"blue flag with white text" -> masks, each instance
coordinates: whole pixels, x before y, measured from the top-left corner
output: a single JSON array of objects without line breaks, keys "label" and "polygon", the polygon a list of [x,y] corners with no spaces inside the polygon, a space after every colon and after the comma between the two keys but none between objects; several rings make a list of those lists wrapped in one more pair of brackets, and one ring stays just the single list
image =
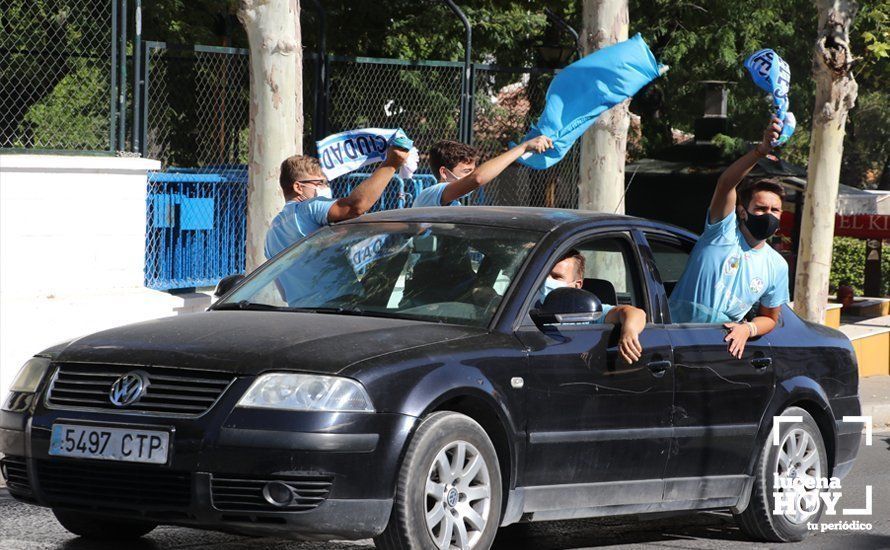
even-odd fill
[{"label": "blue flag with white text", "polygon": [[788,96],[790,81],[790,69],[787,63],[772,49],[762,49],[749,56],[744,65],[749,72],[755,84],[772,96],[774,113],[782,123],[782,129],[778,140],[774,141],[771,145],[776,146],[785,144],[793,133],[796,126],[796,120],[793,114],[788,111],[790,102]]},{"label": "blue flag with white text", "polygon": [[417,168],[418,154],[413,142],[402,129],[363,128],[334,134],[316,142],[318,156],[324,175],[330,180],[368,165],[383,161],[386,157],[386,147],[393,146],[409,150],[409,157],[399,170],[400,177],[409,179]]},{"label": "blue flag with white text", "polygon": [[603,111],[631,97],[644,86],[660,75],[667,68],[659,64],[641,36],[638,34],[628,40],[600,49],[569,65],[556,75],[548,88],[544,110],[537,122],[533,124],[523,141],[542,135],[553,139],[553,147],[541,154],[527,153],[517,162],[536,169],[545,169],[559,162],[571,148],[575,142]]}]

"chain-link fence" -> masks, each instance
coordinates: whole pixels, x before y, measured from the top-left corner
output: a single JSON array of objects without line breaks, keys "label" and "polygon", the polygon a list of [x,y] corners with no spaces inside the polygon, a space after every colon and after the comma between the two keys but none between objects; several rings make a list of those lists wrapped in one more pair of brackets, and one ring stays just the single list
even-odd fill
[{"label": "chain-link fence", "polygon": [[0,149],[27,149],[114,150],[115,114],[118,0],[4,0],[0,19]]},{"label": "chain-link fence", "polygon": [[[442,139],[457,139],[460,134],[460,95],[464,64],[455,62],[412,62],[397,60],[335,57],[330,66],[329,118],[327,127],[331,133],[362,127],[403,128],[414,141],[420,152],[420,172],[429,172],[428,151],[435,142]],[[511,141],[519,142],[543,107],[546,90],[553,76],[551,70],[506,68],[475,64],[472,68],[474,87],[473,140],[485,160],[503,152]],[[466,204],[518,205],[575,208],[578,202],[577,180],[579,159],[577,149],[573,149],[562,162],[547,170],[538,171],[517,165],[511,167],[489,184],[464,200]],[[394,200],[399,182],[391,184],[381,203],[410,205],[413,193],[435,181],[426,178],[405,184],[406,201]]]},{"label": "chain-link fence", "polygon": [[[329,59],[329,87],[324,99],[327,104],[328,119],[323,127],[329,134],[364,127],[403,128],[414,142],[420,155],[419,172],[429,172],[428,155],[430,147],[437,141],[443,139],[458,139],[459,133],[461,80],[464,68],[463,63],[430,61],[410,62],[404,60],[333,57]],[[410,207],[419,191],[435,182],[435,178],[420,176],[406,180],[396,177],[389,184],[373,210]],[[334,197],[345,196],[369,174],[348,174],[332,182]]]},{"label": "chain-link fence", "polygon": [[249,104],[248,56],[246,50],[201,46],[188,48],[170,47],[163,43],[149,42],[145,45],[143,83],[141,94],[141,132],[146,156],[161,160],[164,170],[148,174],[145,283],[148,288],[165,289],[212,285],[225,275],[243,272],[245,264],[245,230],[247,195],[248,114]]},{"label": "chain-link fence", "polygon": [[333,57],[330,62],[330,92],[327,97],[329,117],[327,129],[332,133],[364,127],[403,128],[420,152],[420,171],[428,170],[427,154],[432,144],[441,139],[458,139],[459,129],[461,82],[464,67],[462,63],[429,61],[410,62],[401,60]]},{"label": "chain-link fence", "polygon": [[[474,105],[473,130],[474,144],[483,154],[483,158],[489,158],[504,151],[511,142],[519,142],[528,130],[530,125],[543,109],[546,92],[554,73],[544,69],[503,68],[494,66],[476,65],[474,69]],[[546,170],[536,170],[517,164],[512,165],[497,178],[478,191],[469,201],[473,204],[535,206],[566,208],[576,208],[578,203],[578,176],[579,158],[578,147],[574,147],[558,164]]]}]

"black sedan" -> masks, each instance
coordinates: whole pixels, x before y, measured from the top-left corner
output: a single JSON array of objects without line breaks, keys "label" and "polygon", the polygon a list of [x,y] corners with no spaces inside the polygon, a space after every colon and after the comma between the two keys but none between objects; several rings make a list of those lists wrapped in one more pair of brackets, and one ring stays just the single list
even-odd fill
[{"label": "black sedan", "polygon": [[[838,331],[801,321],[787,306],[775,331],[750,340],[741,359],[728,354],[722,324],[687,324],[671,318],[667,297],[685,267],[696,236],[675,227],[629,217],[550,209],[477,207],[392,210],[323,229],[280,254],[243,280],[228,278],[220,283],[222,298],[205,313],[159,319],[100,332],[45,350],[28,361],[15,380],[0,417],[0,464],[12,496],[51,508],[63,526],[84,538],[135,538],[162,524],[308,539],[374,537],[379,548],[489,548],[499,527],[519,522],[685,510],[730,509],[751,537],[775,541],[801,540],[822,511],[820,500],[774,514],[773,491],[794,493],[786,502],[806,503],[814,488],[799,481],[845,476],[856,458],[861,424],[843,421],[860,413],[857,366],[850,342]],[[602,320],[602,305],[635,305],[647,314],[640,359],[628,364],[617,351],[618,329]],[[542,291],[550,269],[571,250],[586,258],[583,288]]]}]

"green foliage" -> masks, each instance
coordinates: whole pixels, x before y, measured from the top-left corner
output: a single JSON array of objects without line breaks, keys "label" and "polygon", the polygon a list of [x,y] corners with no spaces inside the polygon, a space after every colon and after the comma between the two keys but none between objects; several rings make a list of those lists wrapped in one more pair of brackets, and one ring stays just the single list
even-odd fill
[{"label": "green foliage", "polygon": [[[660,61],[672,66],[669,72],[635,97],[632,109],[643,117],[643,153],[647,156],[670,142],[670,128],[691,131],[703,108],[703,80],[732,80],[728,111],[734,124],[726,139],[717,140],[728,156],[745,141],[757,141],[768,119],[770,105],[763,92],[754,85],[741,63],[757,48],[772,47],[789,63],[792,75],[790,102],[798,121],[796,134],[780,153],[788,161],[806,165],[815,89],[811,74],[817,10],[812,0],[704,0],[694,3],[669,0],[634,0],[630,2],[630,33],[641,32]],[[463,57],[464,29],[457,17],[440,2],[323,0],[328,22],[327,53],[336,55],[460,61]],[[855,74],[859,87],[859,100],[849,116],[844,151],[842,182],[855,186],[874,185],[890,162],[890,92],[885,85],[890,79],[890,0],[873,0],[861,3],[851,30],[851,46],[857,59]],[[572,37],[544,15],[546,6],[552,8],[580,32],[582,0],[551,2],[544,0],[460,0],[459,4],[473,24],[473,62],[511,66],[546,66],[539,45],[573,47]],[[172,43],[247,46],[246,35],[236,16],[238,0],[155,0],[143,6],[144,39]],[[48,79],[46,91],[34,86],[16,122],[46,134],[55,122],[50,117],[66,116],[92,140],[94,113],[106,108],[108,82],[96,82],[105,93],[96,95],[87,109],[64,76],[81,68],[65,66],[63,55],[48,61],[36,60],[13,71],[0,59],[0,89],[21,90],[14,83],[38,74],[59,74],[57,80]],[[65,6],[86,6],[87,2],[36,2],[8,0],[0,42],[66,51],[77,47],[97,21]],[[389,81],[415,98],[428,93],[436,114],[414,113],[421,122],[441,126],[448,111],[442,106],[455,100],[436,87],[424,88],[424,75],[418,73],[395,76]],[[317,51],[319,20],[313,2],[301,3],[303,49],[308,54]],[[515,74],[501,73],[486,78],[476,93],[480,109],[502,118],[490,101],[491,92],[513,82]],[[542,96],[548,79],[532,80],[535,98]],[[62,109],[68,101],[79,106],[72,116]],[[350,91],[356,101],[364,101],[361,90]],[[425,101],[401,106],[415,109]],[[102,39],[91,46],[108,45]],[[338,79],[335,65],[330,75]],[[312,103],[307,95],[307,113]]]},{"label": "green foliage", "polygon": [[[328,31],[327,43],[330,53],[352,56],[391,57],[413,60],[425,59],[458,61],[463,59],[465,31],[459,19],[442,2],[419,2],[412,0],[392,0],[381,2],[339,0],[323,3],[327,11]],[[533,61],[535,46],[542,43],[549,26],[543,10],[549,5],[558,12],[570,15],[574,13],[571,7],[559,7],[542,0],[465,0],[458,3],[473,26],[473,61],[477,62],[527,66]],[[312,4],[305,1],[302,5],[304,26],[304,48],[315,52],[318,36],[312,24],[316,16]],[[564,36],[560,44],[570,44],[571,40]]]},{"label": "green foliage", "polygon": [[[0,147],[15,147],[108,149],[110,86],[108,78],[110,69],[109,46],[111,35],[111,4],[104,2],[4,0],[0,15],[0,98]],[[105,111],[104,117],[97,127],[94,115],[101,110]]]},{"label": "green foliage", "polygon": [[745,140],[733,137],[723,134],[717,134],[712,139],[713,144],[719,149],[722,157],[726,159],[736,159],[747,151],[747,144]]},{"label": "green foliage", "polygon": [[859,296],[863,294],[865,255],[866,248],[864,240],[847,237],[835,237],[833,244],[832,262],[829,279],[830,292],[835,292],[840,285],[849,285],[854,289],[854,293]]},{"label": "green foliage", "polygon": [[735,125],[733,135],[750,141],[758,140],[769,118],[770,105],[763,91],[755,86],[743,65],[744,59],[758,49],[769,47],[776,50],[789,64],[792,76],[790,105],[798,120],[797,131],[789,145],[801,139],[810,124],[814,93],[811,75],[812,39],[817,25],[815,8],[810,0],[791,0],[780,2],[765,2],[758,0],[740,0],[733,2],[710,1],[697,3],[675,2],[671,0],[637,0],[630,3],[631,33],[640,31],[649,43],[657,58],[671,67],[667,74],[652,85],[659,89],[665,113],[661,123],[692,132],[694,120],[702,114],[704,90],[700,80],[724,80],[733,82],[729,97],[729,114]]},{"label": "green foliage", "polygon": [[882,247],[881,262],[881,276],[882,296],[890,296],[890,242],[885,241]]},{"label": "green foliage", "polygon": [[[840,285],[849,285],[854,289],[854,293],[859,296],[863,295],[864,276],[866,255],[866,241],[849,237],[834,237],[833,251],[829,282],[830,291],[835,292]],[[881,292],[884,297],[890,295],[890,241],[885,241],[882,247],[881,262]]]},{"label": "green foliage", "polygon": [[[30,108],[24,117],[23,122],[27,127],[32,143],[56,145],[74,149],[93,150],[100,150],[108,147],[109,129],[108,95],[103,95],[101,103],[97,101],[96,90],[101,90],[107,82],[107,73],[100,68],[82,61],[76,63],[77,68],[68,74],[53,88],[52,92]],[[27,143],[19,142],[14,146],[26,148]]]}]

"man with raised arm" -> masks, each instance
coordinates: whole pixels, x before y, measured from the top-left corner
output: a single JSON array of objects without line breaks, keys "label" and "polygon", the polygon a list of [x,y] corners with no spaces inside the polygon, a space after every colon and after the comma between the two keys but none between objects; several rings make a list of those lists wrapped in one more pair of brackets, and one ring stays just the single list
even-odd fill
[{"label": "man with raised arm", "polygon": [[447,140],[436,142],[430,151],[430,162],[433,173],[438,178],[438,183],[422,191],[415,199],[412,207],[447,206],[459,205],[459,200],[497,177],[509,166],[523,155],[530,152],[541,153],[552,147],[552,141],[545,136],[538,136],[514,147],[477,167],[479,152],[474,148],[463,143]]},{"label": "man with raised arm", "polygon": [[[765,241],[777,231],[782,212],[783,188],[776,180],[764,179],[753,182],[737,193],[737,187],[760,159],[772,151],[772,143],[780,136],[781,122],[774,117],[758,145],[728,167],[719,178],[710,205],[704,231],[693,249],[685,270],[670,297],[670,307],[673,323],[722,323],[729,332],[725,338],[730,354],[741,359],[747,340],[751,337],[768,333],[776,327],[782,305],[789,301],[787,262]],[[760,303],[752,321],[745,321],[745,316],[755,303]]]},{"label": "man with raised arm", "polygon": [[380,164],[370,177],[355,187],[347,197],[332,199],[330,186],[316,158],[303,155],[294,155],[284,160],[281,165],[279,181],[285,200],[285,206],[274,219],[265,239],[265,255],[268,260],[297,241],[327,225],[357,217],[368,211],[377,201],[396,172],[408,157],[408,150],[392,146],[387,151],[386,159]]}]

